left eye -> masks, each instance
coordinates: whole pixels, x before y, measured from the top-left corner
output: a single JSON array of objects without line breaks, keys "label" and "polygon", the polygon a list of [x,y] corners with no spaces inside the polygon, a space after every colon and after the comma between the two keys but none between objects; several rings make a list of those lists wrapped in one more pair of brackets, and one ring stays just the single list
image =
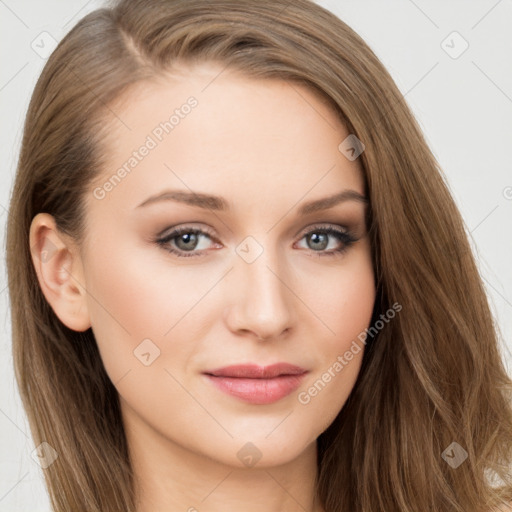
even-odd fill
[{"label": "left eye", "polygon": [[[332,256],[343,253],[357,240],[349,231],[343,230],[339,227],[329,226],[317,227],[315,226],[307,232],[303,234],[300,240],[304,239],[310,244],[316,245],[312,252],[319,256]],[[200,240],[203,238],[213,239],[215,235],[207,230],[198,229],[185,226],[176,229],[161,239],[156,240],[157,244],[169,252],[181,257],[193,257],[206,255],[201,252],[198,253],[197,249],[204,249],[208,247],[200,247]],[[329,246],[329,240],[330,236],[338,241],[338,247],[333,248],[329,251],[324,250]]]},{"label": "left eye", "polygon": [[194,254],[186,254],[186,252],[198,252],[194,249],[205,249],[205,247],[198,247],[198,243],[201,238],[213,238],[213,234],[206,230],[202,230],[185,226],[183,227],[177,228],[163,238],[156,240],[156,243],[169,252],[181,257],[201,256],[204,253]]}]

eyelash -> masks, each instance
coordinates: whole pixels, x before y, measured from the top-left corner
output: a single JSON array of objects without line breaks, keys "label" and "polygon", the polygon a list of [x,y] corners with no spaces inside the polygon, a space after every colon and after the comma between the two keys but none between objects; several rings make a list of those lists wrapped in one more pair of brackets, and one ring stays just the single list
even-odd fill
[{"label": "eyelash", "polygon": [[[353,244],[359,240],[351,232],[342,230],[337,227],[331,225],[329,226],[313,226],[310,230],[303,234],[300,240],[314,233],[319,234],[326,234],[334,236],[343,244],[341,248],[328,251],[318,251],[310,250],[319,257],[332,257],[342,254],[348,250]],[[201,257],[205,254],[197,251],[192,251],[188,254],[184,251],[178,249],[170,248],[168,244],[173,240],[183,234],[207,235],[210,239],[214,239],[214,235],[210,230],[194,228],[187,226],[177,228],[164,237],[153,241],[165,250],[179,257]]]}]

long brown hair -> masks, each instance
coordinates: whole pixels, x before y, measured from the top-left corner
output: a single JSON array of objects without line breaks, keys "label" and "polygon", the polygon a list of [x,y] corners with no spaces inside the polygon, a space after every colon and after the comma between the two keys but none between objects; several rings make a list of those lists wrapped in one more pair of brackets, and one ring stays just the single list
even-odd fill
[{"label": "long brown hair", "polygon": [[[462,220],[436,162],[412,114],[389,74],[365,42],[333,13],[308,0],[121,0],[84,17],[62,40],[46,64],[34,90],[26,118],[22,146],[10,206],[7,233],[7,263],[11,308],[15,374],[35,443],[48,442],[60,455],[44,472],[54,511],[136,511],[133,475],[116,392],[103,367],[92,331],[74,332],[61,323],[39,289],[28,242],[29,226],[38,212],[53,214],[59,229],[82,244],[86,233],[85,198],[102,169],[102,140],[108,126],[119,121],[111,104],[137,83],[161,74],[179,62],[213,61],[251,77],[281,79],[306,85],[327,100],[351,134],[355,134],[366,146],[360,157],[370,200],[369,220],[373,262],[377,281],[375,320],[397,302],[403,309],[368,342],[356,385],[336,420],[318,437],[318,494],[326,512],[437,511],[482,512],[512,498],[512,383],[501,360],[498,336]],[[454,442],[467,452],[467,460],[455,469],[441,456]]]}]

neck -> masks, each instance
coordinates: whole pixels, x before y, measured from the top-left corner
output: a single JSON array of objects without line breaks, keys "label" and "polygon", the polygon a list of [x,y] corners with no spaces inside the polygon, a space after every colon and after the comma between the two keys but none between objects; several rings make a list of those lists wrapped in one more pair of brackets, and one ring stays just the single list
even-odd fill
[{"label": "neck", "polygon": [[132,424],[126,431],[136,485],[137,512],[206,512],[254,512],[264,510],[268,512],[324,512],[316,497],[315,486],[317,475],[317,442],[309,445],[294,459],[280,465],[265,466],[258,463],[253,467],[231,466],[190,450],[163,436],[144,423]]}]

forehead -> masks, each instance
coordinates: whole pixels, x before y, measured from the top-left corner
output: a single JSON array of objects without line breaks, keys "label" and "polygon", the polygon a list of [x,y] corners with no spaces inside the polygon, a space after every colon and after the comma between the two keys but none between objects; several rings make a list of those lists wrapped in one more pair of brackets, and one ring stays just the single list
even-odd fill
[{"label": "forehead", "polygon": [[179,69],[175,72],[138,85],[112,105],[114,120],[102,146],[106,163],[94,186],[111,183],[106,197],[109,203],[134,207],[146,197],[167,187],[237,196],[243,203],[263,192],[267,201],[297,201],[311,190],[312,198],[342,188],[351,188],[363,192],[363,177],[358,161],[349,161],[337,147],[349,134],[333,109],[318,93],[302,85],[277,79],[255,79],[212,64]]}]

